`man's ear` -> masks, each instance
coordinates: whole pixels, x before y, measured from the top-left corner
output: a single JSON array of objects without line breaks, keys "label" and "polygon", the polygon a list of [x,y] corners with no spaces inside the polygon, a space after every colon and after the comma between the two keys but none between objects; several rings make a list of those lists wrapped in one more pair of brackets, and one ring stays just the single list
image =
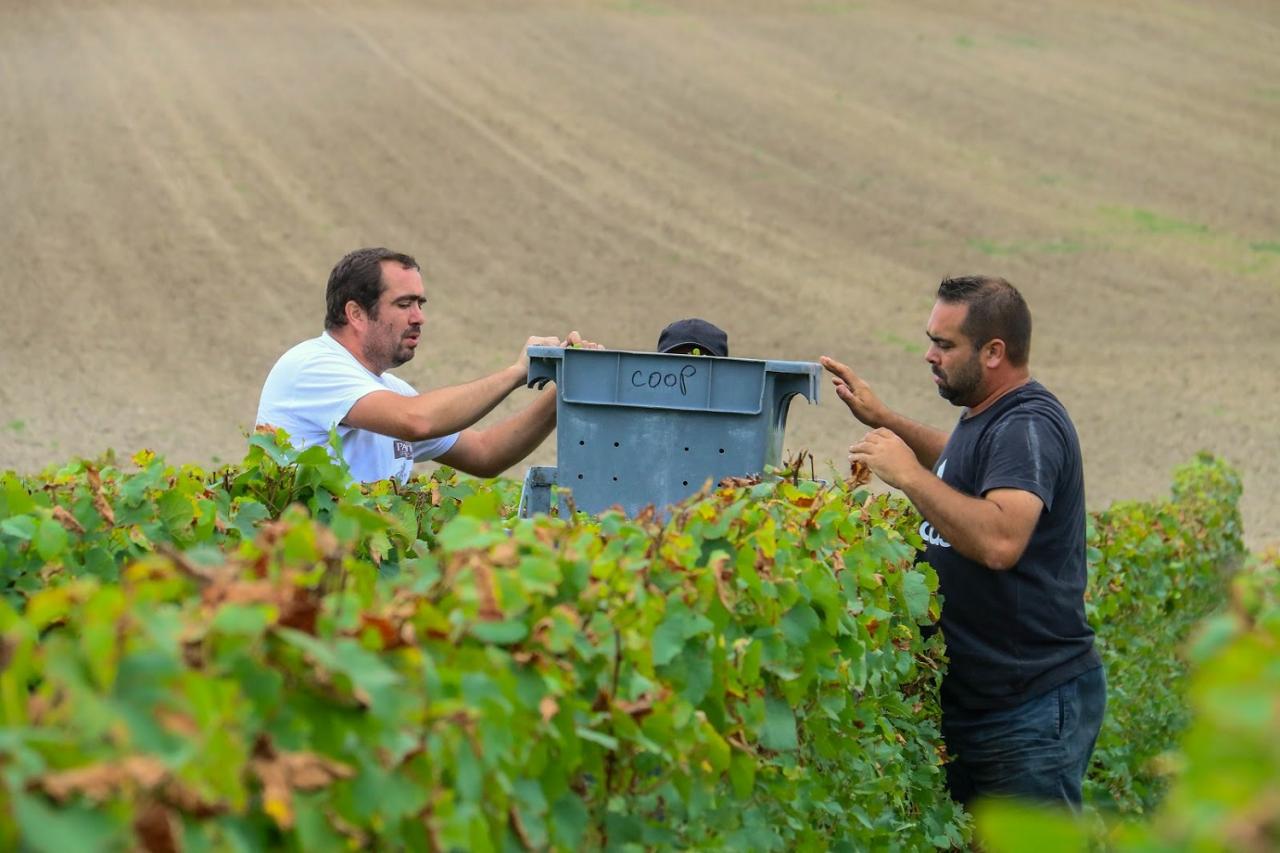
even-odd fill
[{"label": "man's ear", "polygon": [[996,338],[989,341],[983,346],[981,353],[983,361],[988,368],[996,368],[1005,359],[1006,351],[1005,343],[1002,339]]},{"label": "man's ear", "polygon": [[349,300],[344,307],[344,312],[349,325],[355,328],[363,328],[368,315],[356,300]]}]

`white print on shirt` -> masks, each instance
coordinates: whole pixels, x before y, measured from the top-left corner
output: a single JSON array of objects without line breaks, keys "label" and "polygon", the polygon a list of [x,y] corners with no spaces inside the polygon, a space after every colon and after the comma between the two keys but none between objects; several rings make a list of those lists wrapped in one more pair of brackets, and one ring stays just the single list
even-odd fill
[{"label": "white print on shirt", "polygon": [[[927,543],[938,547],[950,549],[952,547],[936,530],[929,522],[923,521],[919,529],[919,533],[922,539]],[[940,463],[935,473],[936,476],[941,479],[945,471],[947,460],[944,458]]]}]

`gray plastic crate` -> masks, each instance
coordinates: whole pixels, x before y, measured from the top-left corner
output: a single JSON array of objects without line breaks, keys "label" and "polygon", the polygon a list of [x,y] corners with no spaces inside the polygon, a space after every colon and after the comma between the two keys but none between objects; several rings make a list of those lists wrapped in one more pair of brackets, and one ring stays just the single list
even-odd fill
[{"label": "gray plastic crate", "polygon": [[631,515],[650,503],[660,508],[682,500],[711,480],[755,474],[779,462],[790,399],[797,394],[817,403],[821,368],[817,363],[675,355],[660,353],[530,347],[529,386],[540,386],[554,380],[557,394],[557,467],[530,467],[524,482],[520,515],[551,511],[553,485],[570,490],[576,509],[595,513],[617,504]]}]

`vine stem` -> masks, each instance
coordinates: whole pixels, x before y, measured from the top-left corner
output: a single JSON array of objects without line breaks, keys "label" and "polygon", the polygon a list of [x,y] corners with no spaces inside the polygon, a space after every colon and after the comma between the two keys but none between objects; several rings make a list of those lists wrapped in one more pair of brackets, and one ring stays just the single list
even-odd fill
[{"label": "vine stem", "polygon": [[[612,683],[609,701],[611,707],[616,699],[620,679],[621,657],[621,641],[620,632],[616,627],[614,631],[615,645],[615,656],[612,677]],[[613,791],[613,772],[616,755],[612,752],[606,757],[605,773],[606,803],[608,797]],[[609,729],[612,733],[612,724]]]}]

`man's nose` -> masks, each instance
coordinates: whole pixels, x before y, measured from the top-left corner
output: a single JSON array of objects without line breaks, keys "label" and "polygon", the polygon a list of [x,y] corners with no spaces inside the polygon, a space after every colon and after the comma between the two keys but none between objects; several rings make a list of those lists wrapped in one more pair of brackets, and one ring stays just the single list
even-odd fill
[{"label": "man's nose", "polygon": [[425,319],[425,315],[422,306],[416,304],[411,307],[409,318],[411,324],[416,325],[422,325]]}]

